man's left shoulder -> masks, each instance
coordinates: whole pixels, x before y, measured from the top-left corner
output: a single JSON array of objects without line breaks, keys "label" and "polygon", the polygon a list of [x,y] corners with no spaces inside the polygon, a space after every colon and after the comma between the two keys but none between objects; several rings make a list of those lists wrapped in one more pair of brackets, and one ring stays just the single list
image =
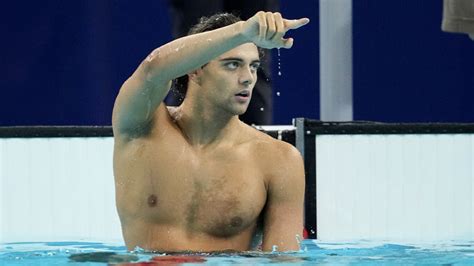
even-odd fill
[{"label": "man's left shoulder", "polygon": [[[253,154],[252,158],[258,165],[264,176],[265,183],[268,189],[275,192],[274,188],[287,188],[304,187],[305,179],[303,159],[300,152],[292,145],[286,142],[274,138],[264,133],[260,132],[262,135],[255,137],[252,154]],[[295,189],[295,191],[300,191],[299,189]]]},{"label": "man's left shoulder", "polygon": [[301,158],[301,154],[300,153],[295,146],[281,140],[273,139],[272,144],[273,145],[269,145],[268,149],[270,150],[269,152],[277,157],[277,158],[274,159],[289,160]]},{"label": "man's left shoulder", "polygon": [[257,160],[261,161],[263,163],[268,163],[273,166],[293,164],[297,164],[302,163],[302,159],[301,154],[296,148],[296,147],[288,143],[274,138],[262,132],[257,132],[254,136],[252,143],[253,154],[256,155]]}]

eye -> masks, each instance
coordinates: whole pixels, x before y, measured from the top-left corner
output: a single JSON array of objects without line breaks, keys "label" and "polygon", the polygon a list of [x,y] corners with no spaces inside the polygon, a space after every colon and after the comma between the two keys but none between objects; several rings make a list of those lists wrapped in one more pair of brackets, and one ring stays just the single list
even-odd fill
[{"label": "eye", "polygon": [[225,64],[225,67],[231,70],[234,70],[238,68],[239,67],[239,63],[237,62],[229,62]]},{"label": "eye", "polygon": [[257,71],[260,66],[260,63],[253,63],[255,64],[251,64],[250,67],[252,71]]}]

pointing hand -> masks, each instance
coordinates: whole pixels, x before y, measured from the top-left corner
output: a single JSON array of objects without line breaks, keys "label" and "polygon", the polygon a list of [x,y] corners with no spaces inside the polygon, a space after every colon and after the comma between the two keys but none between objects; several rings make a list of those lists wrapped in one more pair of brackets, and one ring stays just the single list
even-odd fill
[{"label": "pointing hand", "polygon": [[242,34],[250,41],[256,44],[257,46],[268,49],[277,48],[291,48],[293,44],[293,38],[289,38],[285,39],[284,36],[287,31],[301,27],[309,23],[309,19],[305,18],[290,20],[282,18],[281,14],[277,12],[276,13],[260,11],[243,23],[242,30]]}]

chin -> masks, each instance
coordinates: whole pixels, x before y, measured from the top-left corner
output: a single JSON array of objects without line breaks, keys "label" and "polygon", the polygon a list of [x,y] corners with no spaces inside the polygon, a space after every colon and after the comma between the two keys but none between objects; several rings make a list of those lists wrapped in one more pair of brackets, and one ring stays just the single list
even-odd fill
[{"label": "chin", "polygon": [[237,113],[235,114],[239,116],[244,114],[247,110],[249,108],[246,108],[249,106],[245,106],[247,107],[238,110],[237,109],[235,113]]},{"label": "chin", "polygon": [[248,104],[238,104],[232,103],[234,104],[227,105],[226,112],[234,116],[235,115],[239,116],[244,114],[247,110],[248,108]]}]

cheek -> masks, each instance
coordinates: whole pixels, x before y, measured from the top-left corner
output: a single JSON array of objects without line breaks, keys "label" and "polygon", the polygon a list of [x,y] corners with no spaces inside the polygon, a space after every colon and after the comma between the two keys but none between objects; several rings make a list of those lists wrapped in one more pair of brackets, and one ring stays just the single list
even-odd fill
[{"label": "cheek", "polygon": [[223,97],[230,92],[235,88],[238,82],[238,78],[235,74],[220,70],[215,70],[214,75],[207,75],[207,79],[203,80],[202,86],[209,90],[209,94],[215,95],[217,97]]},{"label": "cheek", "polygon": [[235,83],[236,77],[227,73],[221,73],[220,75],[216,76],[214,80],[213,81],[215,86],[219,88],[219,90],[222,90],[231,89],[232,84]]}]

